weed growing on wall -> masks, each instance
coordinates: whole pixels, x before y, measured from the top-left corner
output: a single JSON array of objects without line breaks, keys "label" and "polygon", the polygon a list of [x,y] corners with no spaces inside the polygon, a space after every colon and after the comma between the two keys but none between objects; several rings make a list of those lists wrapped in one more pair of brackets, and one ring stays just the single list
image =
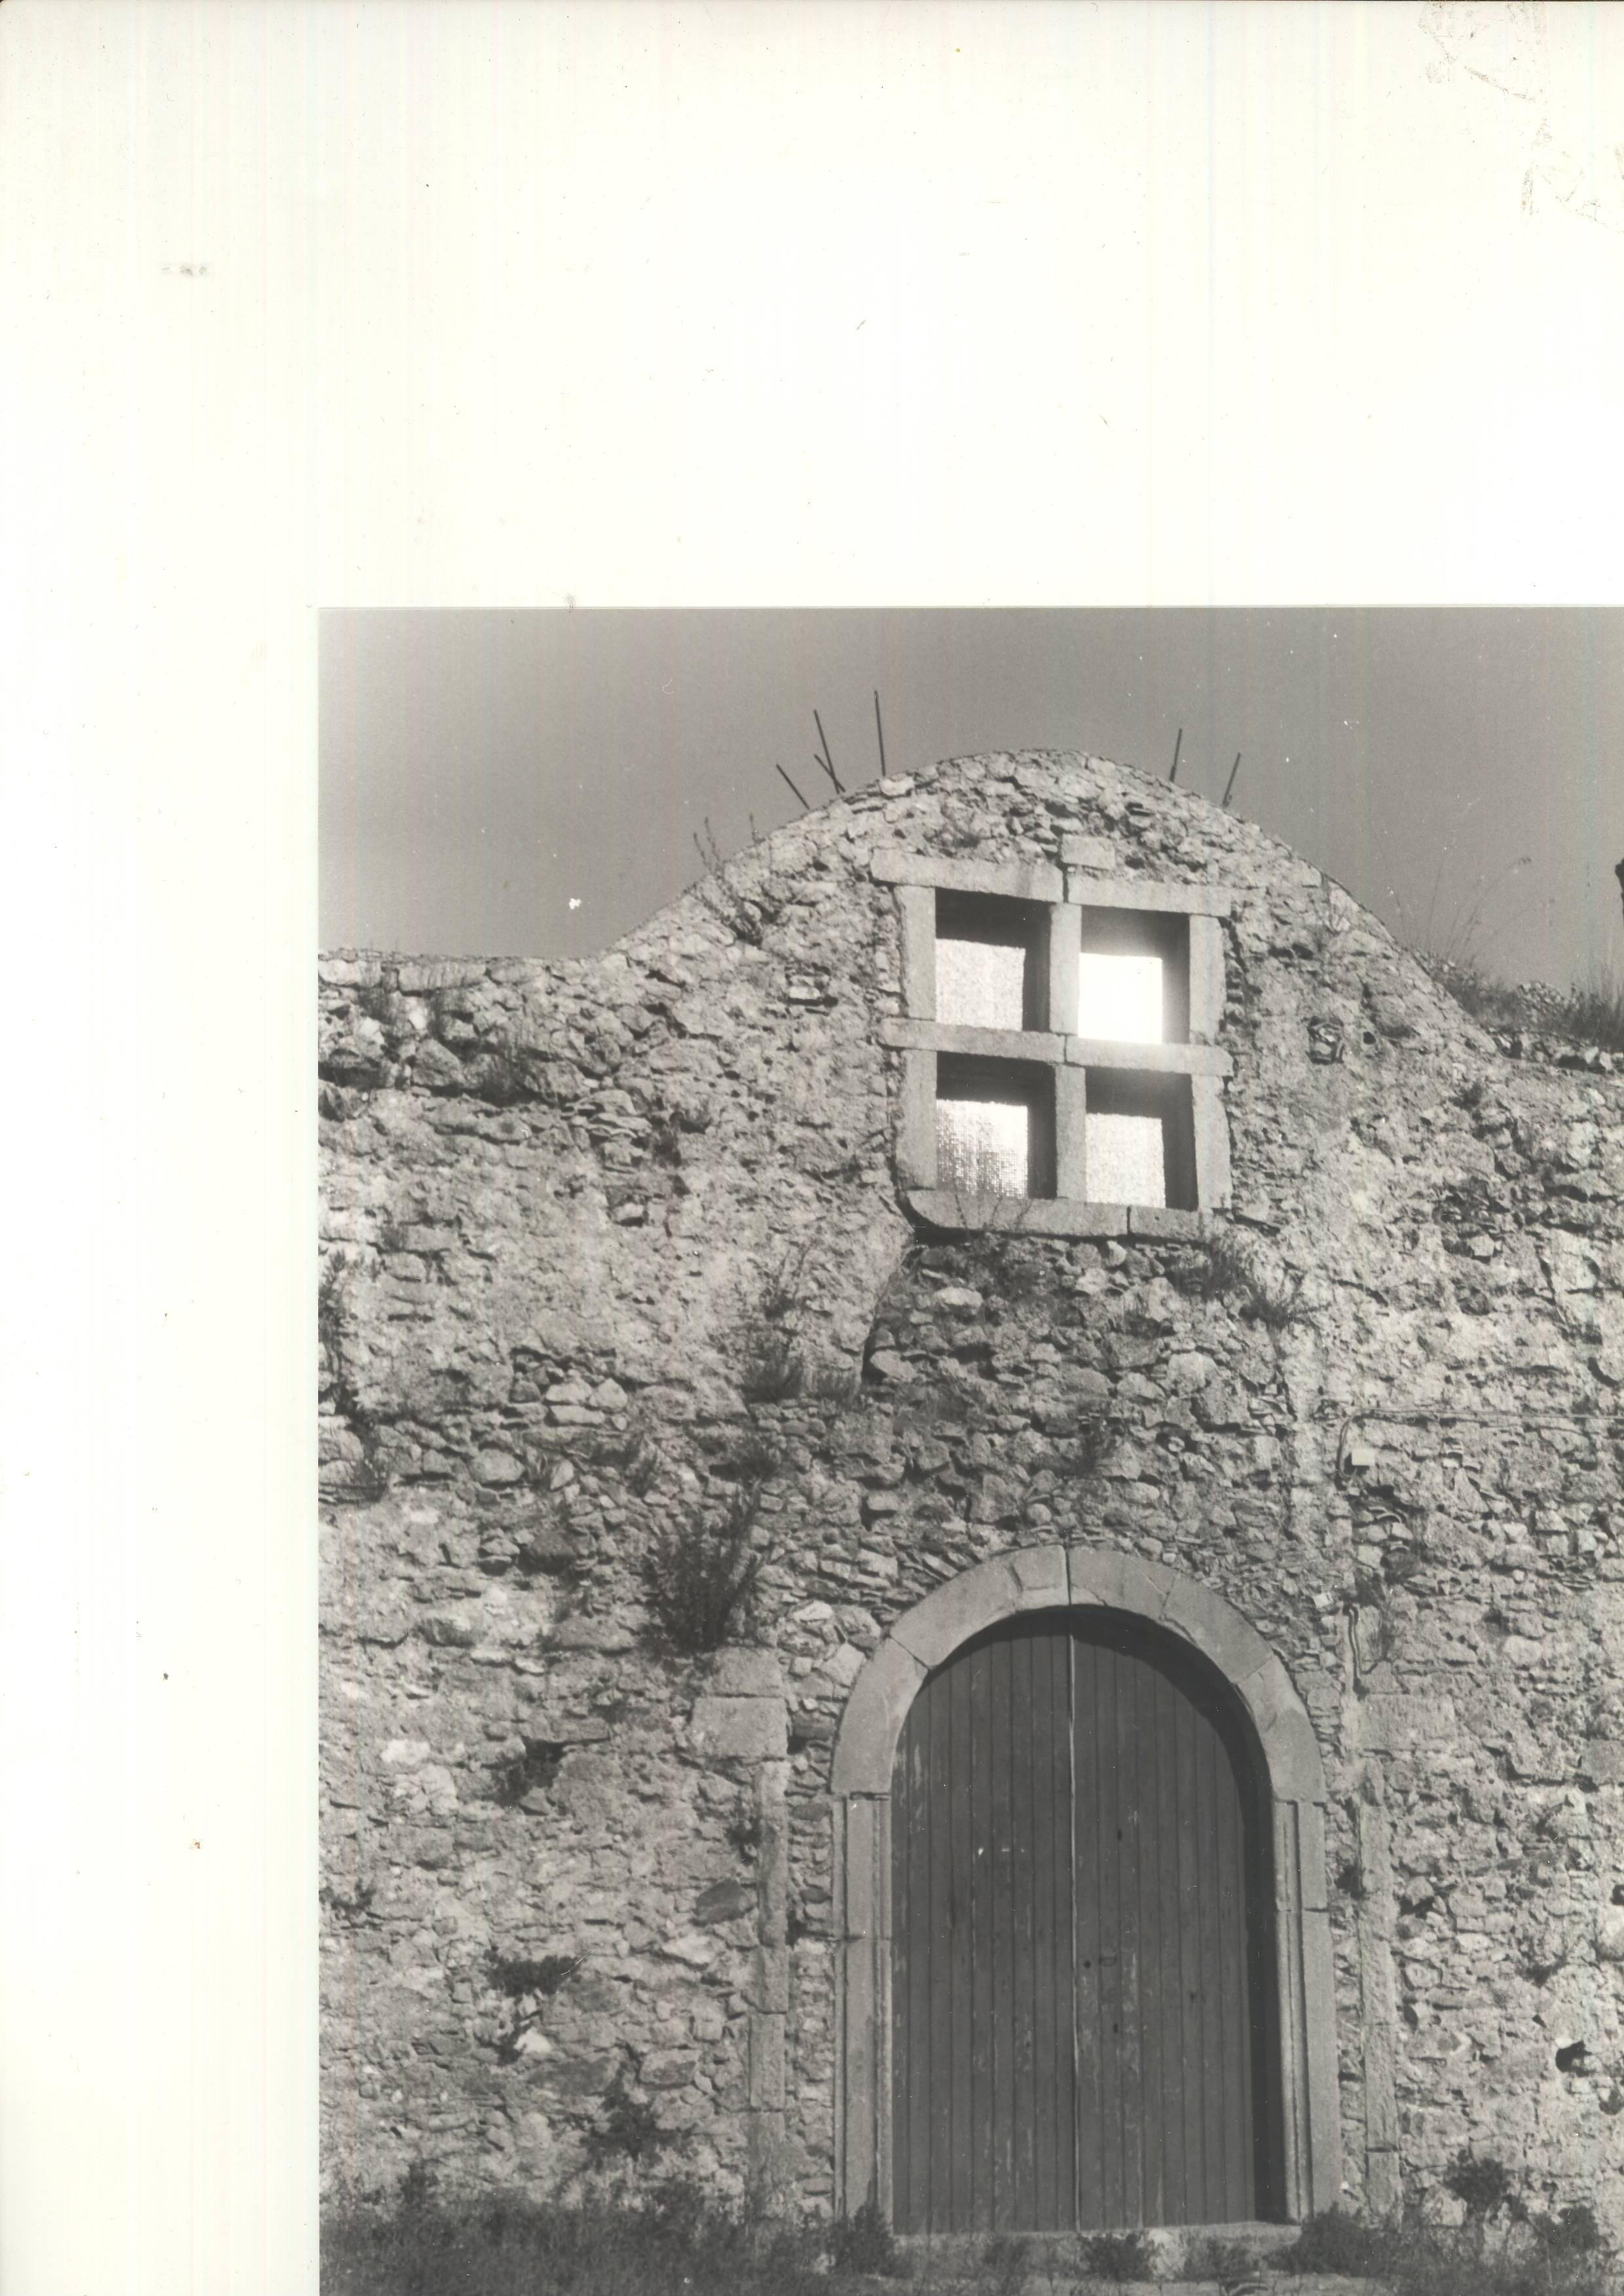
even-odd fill
[{"label": "weed growing on wall", "polygon": [[1356,2276],[1385,2275],[1395,2259],[1403,2236],[1396,2226],[1370,2223],[1338,2207],[1306,2220],[1296,2242],[1275,2258],[1282,2267],[1303,2274],[1319,2273]]},{"label": "weed growing on wall", "polygon": [[835,2273],[897,2277],[904,2269],[892,2232],[872,2198],[847,2218],[836,2221],[830,2232],[830,2256]]},{"label": "weed growing on wall", "polygon": [[1149,2242],[1141,2231],[1128,2233],[1102,2233],[1082,2236],[1079,2244],[1083,2271],[1097,2279],[1116,2284],[1152,2278],[1154,2265]]},{"label": "weed growing on wall", "polygon": [[1258,2272],[1258,2259],[1255,2250],[1243,2241],[1210,2234],[1193,2243],[1186,2255],[1185,2267],[1187,2276],[1217,2281],[1225,2289],[1249,2279]]},{"label": "weed growing on wall", "polygon": [[805,1380],[805,1363],[791,1328],[768,1325],[750,1335],[741,1354],[739,1382],[741,1395],[747,1403],[775,1402],[791,1399],[801,1393]]},{"label": "weed growing on wall", "polygon": [[727,1431],[723,1448],[716,1462],[716,1472],[735,1484],[765,1484],[777,1471],[782,1462],[778,1446],[751,1425],[738,1432]]},{"label": "weed growing on wall", "polygon": [[328,1363],[329,1375],[336,1395],[348,1385],[345,1344],[345,1329],[349,1315],[348,1289],[349,1261],[343,1253],[333,1252],[323,1271],[318,1288],[317,1309],[318,1340]]},{"label": "weed growing on wall", "polygon": [[637,1497],[645,1497],[658,1477],[662,1462],[658,1447],[646,1434],[640,1432],[635,1435],[623,1456],[621,1471],[627,1488]]},{"label": "weed growing on wall", "polygon": [[499,2062],[511,2063],[517,2059],[525,2034],[540,2024],[545,2002],[555,1996],[577,1972],[581,1963],[578,1956],[550,1955],[538,1958],[503,1956],[493,1951],[488,1964],[492,1986],[512,2006],[512,2023],[496,2046]]},{"label": "weed growing on wall", "polygon": [[567,1750],[562,1744],[545,1740],[526,1740],[524,1752],[496,1766],[495,1792],[497,1802],[504,1808],[518,1808],[530,1792],[552,1786]]},{"label": "weed growing on wall", "polygon": [[1494,979],[1479,964],[1439,959],[1423,953],[1422,960],[1433,978],[1475,1021],[1499,1034],[1536,1033],[1613,1052],[1624,1052],[1624,981],[1603,978],[1561,991],[1537,984],[1514,987]]},{"label": "weed growing on wall", "polygon": [[1273,1273],[1263,1265],[1254,1249],[1232,1230],[1225,1230],[1209,1243],[1200,1259],[1183,1272],[1182,1288],[1203,1299],[1231,1299],[1236,1302],[1241,1314],[1274,1330],[1283,1330],[1308,1319],[1309,1311],[1300,1297],[1304,1277]]},{"label": "weed growing on wall", "polygon": [[397,1020],[401,1001],[396,980],[385,974],[376,981],[360,986],[356,992],[356,1006],[365,1016],[387,1028]]},{"label": "weed growing on wall", "polygon": [[360,1461],[340,1485],[324,1479],[324,1489],[330,1497],[354,1501],[375,1498],[387,1490],[389,1480],[377,1425],[359,1398],[349,1357],[351,1262],[346,1254],[336,1252],[328,1259],[318,1285],[317,1309],[318,1340],[326,1362],[326,1380],[335,1414],[349,1423],[360,1444]]},{"label": "weed growing on wall", "polygon": [[1282,2269],[1301,2274],[1342,2275],[1375,2280],[1392,2296],[1607,2296],[1613,2286],[1593,2211],[1582,2205],[1568,2207],[1556,2216],[1531,2210],[1516,2194],[1502,2162],[1462,2155],[1445,2176],[1445,2184],[1467,2213],[1462,2227],[1446,2227],[1407,2218],[1401,2223],[1370,2223],[1337,2209],[1306,2221],[1295,2243],[1272,2259]]},{"label": "weed growing on wall", "polygon": [[1624,982],[1615,981],[1570,991],[1561,1008],[1567,1029],[1575,1041],[1613,1052],[1624,1052]]},{"label": "weed growing on wall", "polygon": [[742,943],[759,947],[770,926],[777,922],[783,906],[759,882],[748,889],[734,863],[723,855],[708,816],[701,832],[694,832],[694,843],[703,866],[698,887],[700,898],[712,915]]},{"label": "weed growing on wall", "polygon": [[479,1070],[477,1088],[480,1096],[495,1106],[504,1107],[535,1102],[540,1095],[530,1067],[532,1049],[519,1036],[509,1030],[486,1057]]},{"label": "weed growing on wall", "polygon": [[1213,1238],[1202,1254],[1185,1267],[1181,1287],[1204,1300],[1223,1299],[1249,1293],[1251,1278],[1251,1254],[1241,1237],[1226,1228]]},{"label": "weed growing on wall", "polygon": [[[323,2296],[871,2296],[873,2283],[828,2269],[822,2228],[787,2221],[756,2205],[729,2206],[700,2191],[689,2179],[668,2178],[632,2197],[598,2195],[571,2203],[510,2194],[457,2201],[439,2194],[431,2171],[419,2163],[420,2179],[389,2209],[352,2206],[331,2214],[323,2228]],[[623,2151],[604,2156],[604,2168],[626,2167],[629,2156]],[[931,2285],[916,2284],[917,2296],[935,2296]]]},{"label": "weed growing on wall", "polygon": [[657,1641],[675,1654],[697,1655],[715,1651],[736,1637],[748,1623],[757,1598],[761,1571],[771,1558],[772,1547],[755,1539],[765,1477],[753,1476],[739,1482],[719,1515],[700,1513],[657,1529],[642,1562],[642,1581]]},{"label": "weed growing on wall", "polygon": [[1445,2189],[1463,2203],[1468,2225],[1475,2228],[1480,2239],[1489,2219],[1506,2209],[1513,2197],[1513,2186],[1509,2172],[1503,2161],[1493,2156],[1477,2156],[1464,2151],[1456,2159],[1443,2178]]},{"label": "weed growing on wall", "polygon": [[800,1336],[806,1306],[805,1282],[808,1250],[786,1254],[766,1276],[755,1299],[737,1320],[730,1335],[741,1396],[746,1403],[785,1401],[801,1394],[808,1373]]},{"label": "weed growing on wall", "polygon": [[493,1952],[489,1963],[493,1983],[504,1997],[518,2001],[529,1997],[545,1998],[556,1994],[580,1967],[580,1956],[554,1954],[537,1958],[504,1956]]},{"label": "weed growing on wall", "polygon": [[627,2065],[620,2064],[603,2098],[601,2120],[586,2136],[588,2157],[597,2166],[624,2161],[639,2166],[650,2163],[671,2144],[671,2136],[660,2128],[651,2103],[633,2097],[628,2087]]},{"label": "weed growing on wall", "polygon": [[980,2259],[980,2282],[990,2296],[1022,2296],[1029,2276],[1029,2242],[1023,2238],[1005,2234],[988,2240]]},{"label": "weed growing on wall", "polygon": [[341,1892],[332,1885],[324,1885],[319,1893],[319,1901],[342,1926],[354,1929],[367,1918],[371,1912],[375,1896],[375,1884],[369,1882],[357,1882],[350,1892]]},{"label": "weed growing on wall", "polygon": [[845,1410],[857,1401],[861,1392],[861,1374],[842,1362],[826,1361],[809,1369],[806,1374],[803,1392],[809,1400],[830,1406],[838,1411]]},{"label": "weed growing on wall", "polygon": [[434,2169],[429,2163],[420,2159],[412,2162],[401,2179],[399,2204],[402,2214],[409,2219],[431,2208],[435,2202],[438,2181]]},{"label": "weed growing on wall", "polygon": [[728,1842],[742,1858],[754,1858],[761,1842],[762,1826],[759,1812],[752,1807],[742,1804],[728,1822],[726,1833]]}]

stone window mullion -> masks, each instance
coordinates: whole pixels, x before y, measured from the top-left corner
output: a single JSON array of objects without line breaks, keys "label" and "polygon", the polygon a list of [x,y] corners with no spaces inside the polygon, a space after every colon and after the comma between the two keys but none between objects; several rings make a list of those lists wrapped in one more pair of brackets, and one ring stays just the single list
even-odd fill
[{"label": "stone window mullion", "polygon": [[1087,1201],[1087,1071],[1083,1068],[1062,1062],[1057,1066],[1054,1079],[1055,1153],[1055,1193],[1058,1200],[1082,1202]]},{"label": "stone window mullion", "polygon": [[1073,1031],[1078,1012],[1080,944],[1080,908],[1069,903],[1052,906],[1049,912],[1046,1025],[1051,1033],[1063,1036]]}]

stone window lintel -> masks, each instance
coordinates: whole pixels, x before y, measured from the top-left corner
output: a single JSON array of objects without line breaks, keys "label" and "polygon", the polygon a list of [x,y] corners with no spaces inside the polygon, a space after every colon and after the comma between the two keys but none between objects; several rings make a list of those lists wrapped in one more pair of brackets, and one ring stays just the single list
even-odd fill
[{"label": "stone window lintel", "polygon": [[1063,873],[1049,863],[996,863],[917,854],[888,848],[874,854],[870,874],[876,882],[900,887],[920,887],[983,894],[1053,906],[1060,905],[1065,898]]},{"label": "stone window lintel", "polygon": [[1066,900],[1073,906],[1134,910],[1142,912],[1222,917],[1232,913],[1229,890],[1206,884],[1186,884],[1127,878],[1095,878],[1073,870],[1066,871]]}]

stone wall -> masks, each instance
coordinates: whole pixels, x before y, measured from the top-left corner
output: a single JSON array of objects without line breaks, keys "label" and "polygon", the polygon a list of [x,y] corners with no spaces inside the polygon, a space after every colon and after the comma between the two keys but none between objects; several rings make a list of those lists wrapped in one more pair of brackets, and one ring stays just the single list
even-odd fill
[{"label": "stone wall", "polygon": [[[893,1620],[934,1586],[1007,1547],[1080,1541],[1164,1562],[1202,1580],[1247,1617],[1284,1661],[1318,1733],[1325,1772],[1347,2199],[1379,2209],[1429,2194],[1463,2144],[1497,2152],[1536,2198],[1593,2201],[1624,2231],[1624,1078],[1507,1059],[1341,890],[1259,833],[1192,796],[1090,758],[966,759],[840,800],[765,841],[601,959],[566,965],[332,957],[322,964],[324,2130],[329,2181],[385,2186],[421,2158],[452,2183],[554,2182],[608,2138],[733,2191],[753,2177],[821,2209],[833,2203],[835,2040],[829,1755],[849,1685]],[[891,1157],[899,1059],[879,1038],[900,1002],[895,899],[868,870],[879,849],[1052,861],[1067,832],[1106,840],[1119,874],[1224,884],[1233,1208],[1205,1242],[917,1234],[903,1213]],[[685,1661],[652,1647],[640,1563],[651,1540],[757,1492],[767,1559],[751,1647]],[[575,1964],[550,1993],[514,1994],[515,1964]]]}]

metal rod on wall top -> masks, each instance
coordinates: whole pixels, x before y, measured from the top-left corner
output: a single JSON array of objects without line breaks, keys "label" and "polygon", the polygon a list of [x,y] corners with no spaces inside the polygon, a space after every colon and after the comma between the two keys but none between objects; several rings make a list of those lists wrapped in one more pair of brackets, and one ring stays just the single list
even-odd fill
[{"label": "metal rod on wall top", "polygon": [[1182,742],[1182,725],[1177,729],[1172,763],[1169,777],[1170,784],[1176,783]]},{"label": "metal rod on wall top", "polygon": [[881,776],[885,777],[886,767],[880,698],[876,688],[874,696],[880,761]]},{"label": "metal rod on wall top", "polygon": [[825,734],[822,726],[820,715],[815,707],[813,713],[823,750],[817,761],[827,774],[838,793],[844,793],[843,787],[833,767]]},{"label": "metal rod on wall top", "polygon": [[1221,802],[1223,808],[1227,808],[1241,761],[1242,752],[1237,751],[1234,764],[1225,787]]},{"label": "metal rod on wall top", "polygon": [[781,764],[775,761],[775,770],[790,789],[805,811],[811,810],[808,803]]}]

